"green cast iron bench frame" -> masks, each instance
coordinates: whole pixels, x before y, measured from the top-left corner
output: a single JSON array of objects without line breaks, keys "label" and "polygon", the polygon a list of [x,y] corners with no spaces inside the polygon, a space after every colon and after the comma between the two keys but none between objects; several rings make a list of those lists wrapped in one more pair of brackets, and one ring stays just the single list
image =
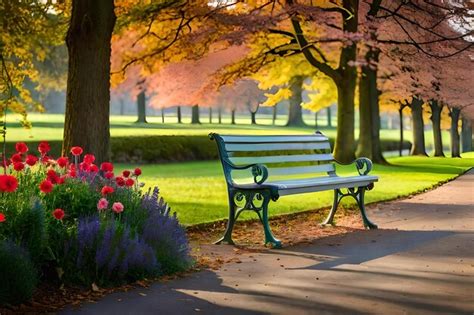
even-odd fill
[{"label": "green cast iron bench frame", "polygon": [[[378,227],[368,219],[365,211],[364,198],[365,191],[372,189],[378,177],[368,175],[372,168],[372,162],[367,158],[359,158],[352,162],[356,166],[359,176],[337,176],[334,164],[343,164],[336,161],[330,152],[331,148],[328,138],[318,131],[313,135],[277,135],[273,136],[241,135],[220,135],[212,132],[209,137],[217,143],[219,157],[222,164],[228,192],[229,210],[229,217],[224,235],[216,244],[224,243],[233,244],[232,233],[235,222],[241,213],[246,210],[254,211],[258,216],[264,228],[265,244],[269,243],[276,248],[281,247],[281,242],[275,238],[271,231],[268,218],[268,207],[270,200],[277,201],[281,196],[314,192],[329,190],[334,190],[334,198],[332,207],[323,225],[332,224],[338,205],[342,198],[349,196],[354,198],[360,210],[365,228],[374,229]],[[240,184],[235,182],[232,173],[238,170],[250,170],[253,177],[253,183]],[[314,173],[315,177],[298,179],[276,180],[267,180],[269,176],[302,175],[307,176]],[[259,156],[241,156],[256,153],[269,155]],[[313,165],[300,166],[303,163],[313,163]]]}]

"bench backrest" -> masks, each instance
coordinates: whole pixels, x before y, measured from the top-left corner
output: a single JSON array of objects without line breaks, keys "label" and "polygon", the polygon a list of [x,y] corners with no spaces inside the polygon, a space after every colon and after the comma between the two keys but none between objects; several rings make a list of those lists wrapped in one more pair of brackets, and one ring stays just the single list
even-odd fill
[{"label": "bench backrest", "polygon": [[315,135],[227,135],[211,134],[210,137],[216,140],[218,144],[219,155],[223,165],[226,178],[228,182],[233,180],[231,171],[225,161],[226,160],[235,165],[240,166],[252,164],[263,164],[268,168],[269,174],[268,181],[280,177],[292,176],[296,178],[303,177],[335,176],[335,167],[333,161],[329,139],[318,131]]}]

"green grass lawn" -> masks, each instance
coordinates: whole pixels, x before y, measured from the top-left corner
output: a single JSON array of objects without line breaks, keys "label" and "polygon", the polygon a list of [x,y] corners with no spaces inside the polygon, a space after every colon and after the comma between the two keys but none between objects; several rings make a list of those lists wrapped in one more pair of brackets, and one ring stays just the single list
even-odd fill
[{"label": "green grass lawn", "polygon": [[[161,117],[151,116],[147,118],[149,122],[148,124],[135,124],[136,117],[131,115],[121,116],[116,115],[110,117],[111,127],[111,137],[125,136],[176,135],[206,135],[212,132],[232,134],[251,134],[255,133],[264,134],[305,134],[314,132],[316,128],[314,126],[310,126],[299,128],[289,128],[284,126],[287,117],[280,115],[276,126],[271,126],[271,117],[268,115],[258,115],[257,121],[259,125],[250,125],[249,116],[237,116],[237,125],[231,125],[227,115],[223,120],[224,124],[220,125],[216,123],[211,124],[207,123],[209,119],[204,115],[201,117],[202,125],[192,125],[188,123],[189,117],[183,117],[183,124],[177,124],[175,117],[169,117],[165,120],[165,124],[161,124]],[[63,135],[63,128],[64,116],[59,114],[29,114],[28,118],[34,127],[28,130],[21,127],[19,115],[9,114],[8,121],[7,141],[11,142],[41,140],[61,140]],[[381,134],[382,139],[399,140],[399,131],[395,129],[382,129]],[[325,119],[321,119],[322,126],[317,128],[331,138],[336,136],[336,129],[324,127]],[[432,147],[433,137],[432,132],[427,130],[425,133],[425,138],[427,149],[429,152]],[[443,131],[442,135],[445,148],[449,147],[450,140],[448,131]],[[405,131],[405,140],[411,141],[411,131]],[[311,117],[306,117],[307,124],[314,123]],[[356,129],[355,136],[359,133]],[[218,122],[215,117],[214,122]]]},{"label": "green grass lawn", "polygon": [[[209,222],[226,218],[227,214],[227,194],[220,163],[216,161],[208,161],[157,165],[142,165],[143,173],[142,181],[146,182],[146,187],[158,185],[163,196],[177,214],[182,223],[188,225]],[[390,158],[391,166],[375,165],[372,173],[381,177],[374,189],[366,194],[366,199],[368,203],[392,199],[408,195],[428,189],[440,183],[454,178],[474,165],[474,153],[463,154],[463,159],[441,158],[411,157]],[[270,204],[270,215],[284,214],[327,207],[332,203],[332,191],[322,192],[282,197],[278,202]],[[345,166],[338,169],[338,173],[346,175],[356,174],[353,166]],[[131,168],[131,165],[120,165],[119,168]],[[246,214],[243,218],[253,218],[252,214]]]}]

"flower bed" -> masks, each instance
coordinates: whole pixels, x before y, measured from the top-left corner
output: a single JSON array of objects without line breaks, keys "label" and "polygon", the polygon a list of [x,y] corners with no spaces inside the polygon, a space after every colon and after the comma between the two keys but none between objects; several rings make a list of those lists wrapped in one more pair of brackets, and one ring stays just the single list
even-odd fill
[{"label": "flower bed", "polygon": [[157,187],[143,194],[141,190],[143,185],[140,181],[141,170],[125,171],[117,177],[112,163],[105,162],[99,165],[94,164],[96,158],[90,154],[83,155],[82,147],[71,148],[72,159],[61,157],[55,160],[47,155],[51,148],[47,142],[41,142],[38,147],[39,155],[29,154],[26,143],[16,143],[16,153],[3,163],[4,174],[0,176],[0,281],[0,305],[20,303],[30,298],[38,281],[72,284],[105,286],[125,283],[143,278],[176,272],[188,268],[192,263],[189,253],[189,245],[185,232],[160,195]]}]

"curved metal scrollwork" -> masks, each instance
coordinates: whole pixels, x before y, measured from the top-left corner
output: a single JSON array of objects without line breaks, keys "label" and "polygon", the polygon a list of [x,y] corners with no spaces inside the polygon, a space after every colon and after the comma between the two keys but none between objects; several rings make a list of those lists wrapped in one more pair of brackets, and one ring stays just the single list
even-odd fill
[{"label": "curved metal scrollwork", "polygon": [[358,171],[359,175],[367,175],[372,169],[372,163],[370,159],[363,157],[362,157],[355,160],[356,167]]},{"label": "curved metal scrollwork", "polygon": [[268,169],[262,164],[255,164],[254,166],[253,164],[251,171],[254,178],[254,182],[257,184],[262,184],[268,177]]},{"label": "curved metal scrollwork", "polygon": [[265,197],[262,192],[248,191],[237,191],[234,196],[233,200],[236,207],[240,210],[249,210],[258,211],[262,210]]}]

